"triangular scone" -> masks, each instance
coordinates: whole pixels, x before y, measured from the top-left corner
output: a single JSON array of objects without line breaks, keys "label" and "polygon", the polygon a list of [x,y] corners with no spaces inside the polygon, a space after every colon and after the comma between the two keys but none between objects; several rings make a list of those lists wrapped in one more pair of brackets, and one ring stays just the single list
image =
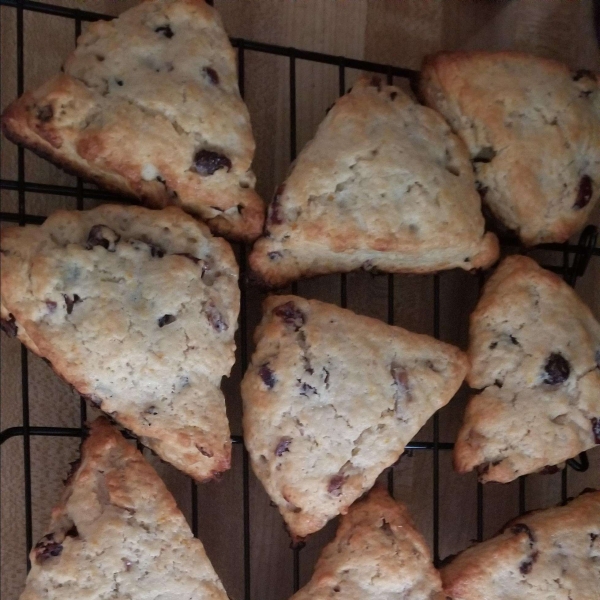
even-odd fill
[{"label": "triangular scone", "polygon": [[372,600],[445,600],[439,573],[433,566],[429,548],[421,535],[415,528],[405,506],[394,501],[382,487],[376,487],[363,499],[355,503],[341,520],[335,539],[323,549],[311,580],[293,596],[291,600],[328,600],[332,598]]},{"label": "triangular scone", "polygon": [[507,525],[500,534],[485,542],[471,547],[460,554],[440,571],[446,594],[453,600],[600,600],[600,492],[588,491],[564,506],[533,512],[518,518]]},{"label": "triangular scone", "polygon": [[32,567],[20,600],[94,600],[123,598],[155,600],[227,600],[227,595],[207,556],[200,540],[194,538],[186,521],[163,482],[137,449],[126,441],[103,417],[92,423],[90,435],[83,444],[81,462],[67,481],[60,503],[54,508],[48,532],[33,549],[30,555]]},{"label": "triangular scone", "polygon": [[242,383],[244,406],[244,435],[254,471],[281,512],[292,535],[300,538],[318,530],[339,513],[345,513],[350,505],[374,484],[382,470],[396,462],[407,444],[434,413],[451,399],[462,383],[468,367],[467,358],[459,349],[424,335],[416,334],[323,302],[292,296],[270,296],[264,302],[264,317],[255,334],[257,347]]},{"label": "triangular scone", "polygon": [[225,240],[212,237],[206,226],[174,206],[159,211],[136,207],[106,205],[89,211],[58,211],[41,226],[13,227],[0,230],[1,312],[4,330],[17,335],[31,350],[50,362],[54,370],[90,401],[131,431],[164,459],[200,481],[229,468],[231,448],[224,398],[219,386],[223,375],[228,375],[234,360],[234,337],[239,309],[238,268],[231,248]]},{"label": "triangular scone", "polygon": [[571,288],[556,275],[539,267],[533,260],[522,256],[511,256],[505,260],[487,283],[478,305],[471,317],[469,354],[471,365],[468,381],[471,387],[482,391],[470,400],[454,450],[455,467],[460,473],[478,469],[482,481],[506,482],[549,465],[556,465],[600,443],[600,324]]},{"label": "triangular scone", "polygon": [[286,181],[279,189],[269,209],[265,236],[257,241],[250,258],[251,267],[265,283],[276,287],[301,277],[336,272],[348,272],[359,268],[392,272],[428,272],[459,267],[468,270],[491,265],[498,257],[498,243],[494,234],[485,234],[481,206],[466,148],[437,113],[416,103],[397,87],[382,85],[379,80],[360,79],[348,94],[339,99],[331,109],[312,140],[298,156]]},{"label": "triangular scone", "polygon": [[216,11],[202,0],[147,0],[111,21],[96,21],[79,37],[77,47],[65,62],[64,72],[34,91],[29,91],[7,108],[2,117],[2,128],[8,138],[22,144],[69,171],[93,181],[103,187],[139,198],[152,207],[177,205],[207,221],[214,231],[235,239],[253,240],[261,233],[264,216],[263,202],[254,191],[255,177],[250,169],[255,147],[248,111],[238,91],[235,55]]},{"label": "triangular scone", "polygon": [[564,241],[584,225],[600,195],[600,89],[597,76],[589,71],[572,71],[560,62],[516,52],[478,52],[441,53],[427,59],[423,66],[421,89],[427,104],[444,115],[454,130],[468,146],[475,168],[478,185],[485,202],[500,221],[517,233],[526,244]]}]

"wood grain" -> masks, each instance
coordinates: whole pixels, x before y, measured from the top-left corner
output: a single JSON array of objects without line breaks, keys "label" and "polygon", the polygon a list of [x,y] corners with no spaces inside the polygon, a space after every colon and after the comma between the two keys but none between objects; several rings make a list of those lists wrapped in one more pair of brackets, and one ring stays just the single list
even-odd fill
[{"label": "wood grain", "polygon": [[[230,35],[260,41],[418,69],[424,55],[443,49],[518,49],[565,60],[575,67],[600,70],[600,57],[593,33],[591,0],[444,0],[253,0],[215,0]],[[245,55],[246,80],[245,93],[257,140],[255,165],[259,192],[267,199],[285,175],[292,156],[309,140],[338,92],[337,68],[296,61],[296,148],[291,147],[289,60],[248,51]],[[232,469],[220,482],[198,487],[200,535],[233,600],[244,599],[243,452],[237,445]],[[283,600],[293,593],[293,556],[281,519],[257,480],[250,474],[249,490],[250,598],[265,600]],[[386,320],[391,313],[394,323],[418,332],[433,334],[433,303],[434,281],[433,276],[397,276],[392,280],[393,305],[389,307],[389,277],[363,273],[346,276],[347,303],[354,311]],[[25,576],[22,443],[16,437],[1,447],[2,598],[16,600]],[[477,487],[475,476],[459,476],[452,472],[449,451],[440,451],[440,526],[439,553],[442,558],[463,548],[477,537],[476,501]],[[25,12],[25,85],[32,88],[57,69],[74,44],[74,25],[69,20]],[[69,462],[77,453],[77,440],[37,439],[32,442],[34,535],[42,534]],[[394,469],[394,493],[409,505],[420,531],[433,543],[433,453],[416,450],[402,457]],[[74,426],[79,423],[78,400],[42,361],[30,357],[29,381],[32,424]],[[478,280],[466,273],[441,274],[441,338],[465,348],[468,315],[478,297]],[[0,416],[1,429],[21,423],[20,345],[1,335],[2,397]],[[484,537],[489,537],[508,519],[517,515],[519,483],[506,485],[490,484],[484,487]],[[1,7],[2,63],[0,102],[3,108],[16,94],[15,46],[16,40],[15,9]],[[560,500],[560,475],[528,477],[526,487],[526,509],[550,506]],[[341,304],[342,277],[332,276],[299,283],[298,294]],[[233,433],[241,434],[241,403],[239,392],[243,354],[240,348],[231,378],[224,383]],[[27,151],[26,176],[29,181],[71,185],[75,180]],[[190,481],[169,466],[152,459],[191,523]],[[312,537],[299,555],[301,582],[308,580],[321,547],[334,535],[335,523]],[[594,259],[577,289],[600,317],[600,260]],[[439,416],[441,441],[453,441],[466,399],[463,391]],[[135,0],[53,0],[55,4],[115,14],[135,4]],[[600,486],[600,451],[589,452],[593,467],[586,474],[569,473],[569,495],[589,486]],[[27,194],[27,211],[45,216],[58,207],[75,208],[74,199]],[[247,295],[247,357],[253,348],[252,332],[259,319],[263,293],[251,287]],[[0,152],[2,178],[16,178],[16,147],[2,140]],[[1,210],[16,211],[17,194],[2,192]],[[433,429],[431,421],[417,436],[420,440],[432,440]],[[347,71],[346,88],[359,73]],[[600,224],[600,206],[592,220]],[[96,203],[86,199],[88,209]]]}]

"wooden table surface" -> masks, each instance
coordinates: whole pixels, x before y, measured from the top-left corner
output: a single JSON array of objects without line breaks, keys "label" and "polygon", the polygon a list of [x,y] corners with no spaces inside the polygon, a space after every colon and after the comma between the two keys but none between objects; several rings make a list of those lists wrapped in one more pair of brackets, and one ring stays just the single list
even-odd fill
[{"label": "wooden table surface", "polygon": [[[230,35],[243,38],[418,69],[424,55],[442,49],[518,49],[565,60],[574,67],[600,70],[600,57],[593,27],[593,2],[589,0],[215,0]],[[284,177],[290,161],[289,59],[250,52],[246,53],[246,95],[257,141],[255,166],[259,191],[266,199]],[[200,536],[232,599],[244,599],[243,459],[240,446],[234,448],[233,468],[218,482],[198,486]],[[279,515],[256,480],[250,476],[250,599],[284,600],[293,593],[293,555]],[[26,549],[22,440],[15,436],[1,447],[2,599],[17,599],[24,581]],[[475,477],[454,475],[449,451],[440,451],[439,557],[443,558],[462,549],[477,537]],[[31,441],[33,540],[42,535],[68,469],[78,452],[78,439],[33,437]],[[56,71],[75,43],[72,21],[25,11],[25,87],[35,87]],[[28,355],[30,424],[79,427],[79,400],[40,359]],[[337,67],[297,61],[297,151],[311,138],[338,91]],[[408,504],[419,529],[433,545],[433,453],[416,451],[400,460],[394,469],[395,496]],[[448,272],[441,275],[441,338],[466,348],[468,317],[478,298],[477,278],[465,273]],[[393,322],[415,331],[433,334],[433,276],[395,276]],[[19,343],[2,335],[0,428],[22,424],[21,352]],[[388,319],[388,277],[361,273],[347,276],[348,304],[355,312]],[[484,487],[484,537],[489,537],[518,512],[519,483],[489,484]],[[0,100],[3,108],[16,94],[16,10],[1,7],[2,83]],[[560,503],[561,475],[527,477],[525,491],[527,510]],[[27,181],[73,185],[75,180],[27,151],[26,174]],[[337,303],[341,301],[341,277],[331,276],[299,283],[299,294]],[[576,287],[584,299],[600,317],[600,259],[595,258]],[[462,393],[440,412],[440,441],[453,442],[462,414],[466,394]],[[300,554],[301,583],[308,579],[319,551],[335,530],[334,522],[312,537]],[[186,515],[191,521],[190,481],[169,466],[157,465]],[[569,471],[568,490],[572,496],[587,486],[600,486],[600,447],[589,453],[592,466],[585,475]],[[26,193],[27,213],[45,215],[60,207],[75,208],[75,199]],[[233,433],[240,434],[239,359],[230,378],[224,384]],[[114,14],[137,3],[130,0],[56,0],[52,3]],[[16,147],[2,139],[2,178],[16,179],[17,170]],[[250,288],[247,299],[249,351],[252,331],[260,317],[261,292]],[[16,193],[2,191],[2,211],[16,211]],[[416,436],[419,441],[433,440],[431,422]],[[348,71],[347,87],[360,73]],[[596,210],[592,221],[600,224],[600,210]],[[538,255],[547,263],[554,257]]]}]

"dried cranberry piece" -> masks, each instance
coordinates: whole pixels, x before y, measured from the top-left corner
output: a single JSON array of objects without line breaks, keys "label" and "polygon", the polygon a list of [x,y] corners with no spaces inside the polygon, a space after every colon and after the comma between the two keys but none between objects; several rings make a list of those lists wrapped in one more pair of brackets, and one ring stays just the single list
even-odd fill
[{"label": "dried cranberry piece", "polygon": [[110,252],[115,252],[116,245],[120,239],[120,235],[110,228],[101,224],[97,224],[92,227],[89,232],[86,244],[86,249],[89,250],[97,246],[101,246]]},{"label": "dried cranberry piece", "polygon": [[158,319],[158,324],[159,328],[161,328],[176,321],[177,317],[174,315],[170,314],[166,314],[164,315]]},{"label": "dried cranberry piece", "polygon": [[66,531],[65,536],[75,538],[79,537],[79,534],[76,526],[73,524],[70,529]]},{"label": "dried cranberry piece", "polygon": [[578,81],[583,78],[589,78],[594,80],[596,79],[594,74],[592,71],[585,69],[580,69],[575,72],[573,76],[573,81]]},{"label": "dried cranberry piece", "polygon": [[228,172],[232,169],[232,164],[230,159],[223,155],[209,150],[199,150],[194,157],[193,169],[202,176],[209,176],[214,174],[218,170],[225,168]]},{"label": "dried cranberry piece", "polygon": [[57,303],[53,301],[49,300],[46,300],[45,303],[50,313],[55,311],[57,307]]},{"label": "dried cranberry piece", "polygon": [[175,254],[178,256],[182,256],[187,258],[196,264],[200,263],[201,261],[201,259],[192,255],[188,253],[179,253]]},{"label": "dried cranberry piece", "polygon": [[62,544],[54,541],[54,534],[51,533],[43,537],[36,545],[34,549],[35,560],[40,564],[49,558],[59,556],[62,552],[63,548]]},{"label": "dried cranberry piece", "polygon": [[159,245],[144,239],[144,240],[131,239],[129,243],[130,243],[133,248],[138,251],[145,251],[149,252],[151,257],[156,258],[163,258],[167,252]]},{"label": "dried cranberry piece", "polygon": [[378,91],[381,91],[382,85],[382,81],[380,77],[378,76],[373,76],[368,84],[373,87],[376,87]]},{"label": "dried cranberry piece", "polygon": [[591,420],[592,426],[592,430],[594,437],[595,442],[596,444],[600,444],[600,418],[592,418]]},{"label": "dried cranberry piece", "polygon": [[533,532],[529,526],[523,523],[518,523],[510,527],[510,532],[515,535],[518,535],[522,533],[526,533],[531,543],[535,543],[535,538]]},{"label": "dried cranberry piece", "polygon": [[412,400],[411,399],[409,388],[408,374],[405,368],[394,363],[391,366],[390,370],[394,383],[394,388],[395,412],[396,416],[400,416],[402,405],[403,402]]},{"label": "dried cranberry piece", "polygon": [[159,246],[159,245],[147,242],[146,242],[150,248],[150,251],[151,257],[155,257],[160,258],[164,257],[166,253],[164,249]]},{"label": "dried cranberry piece", "polygon": [[490,163],[494,159],[497,154],[493,147],[488,146],[481,148],[481,150],[472,158],[473,162],[484,163]]},{"label": "dried cranberry piece", "polygon": [[317,394],[317,392],[316,388],[307,383],[303,382],[300,385],[300,395],[307,397],[313,396],[313,395]]},{"label": "dried cranberry piece", "polygon": [[570,363],[559,353],[551,353],[544,368],[545,373],[544,375],[543,382],[550,385],[556,385],[564,383],[569,378],[570,372]]},{"label": "dried cranberry piece", "polygon": [[388,536],[393,537],[393,532],[390,523],[384,519],[380,528],[384,533],[384,534]]},{"label": "dried cranberry piece", "polygon": [[275,453],[277,457],[281,457],[285,452],[289,452],[289,448],[292,442],[292,439],[288,437],[282,437],[278,444],[276,448]]},{"label": "dried cranberry piece", "polygon": [[522,574],[528,574],[532,571],[533,565],[536,562],[540,552],[536,552],[532,553],[528,559],[524,561],[519,565],[519,569]]},{"label": "dried cranberry piece", "polygon": [[579,187],[576,200],[573,207],[577,209],[581,209],[585,207],[590,201],[592,197],[593,191],[592,179],[589,175],[585,175],[580,179]]},{"label": "dried cranberry piece", "polygon": [[338,497],[342,494],[342,487],[346,479],[345,475],[337,474],[330,479],[327,490],[331,495]]},{"label": "dried cranberry piece", "polygon": [[499,465],[502,461],[501,460],[497,460],[495,461],[482,463],[478,465],[475,467],[479,478],[481,478],[488,473],[491,467]]},{"label": "dried cranberry piece", "polygon": [[16,337],[18,332],[18,326],[16,325],[16,321],[14,315],[10,314],[8,319],[0,319],[0,328],[10,337]]},{"label": "dried cranberry piece", "polygon": [[211,67],[204,67],[203,71],[213,85],[218,85],[220,80],[219,77],[218,73]]},{"label": "dried cranberry piece", "polygon": [[213,303],[209,303],[205,308],[208,321],[217,332],[221,332],[228,329],[228,324],[224,320],[221,314]]},{"label": "dried cranberry piece", "polygon": [[208,450],[202,446],[196,445],[196,447],[201,454],[206,457],[211,458],[214,456],[213,452],[212,452],[209,450]]},{"label": "dried cranberry piece", "polygon": [[76,294],[73,295],[73,298],[71,298],[67,295],[63,293],[63,297],[65,301],[66,309],[67,314],[72,314],[73,310],[75,304],[81,302],[81,298]]},{"label": "dried cranberry piece", "polygon": [[285,184],[281,184],[277,189],[268,209],[267,224],[282,224],[284,220],[282,215],[281,198],[285,190]]},{"label": "dried cranberry piece", "polygon": [[270,368],[268,362],[260,367],[259,371],[259,375],[265,385],[268,389],[272,389],[277,381],[272,370]]},{"label": "dried cranberry piece", "polygon": [[280,317],[284,322],[287,325],[293,326],[296,332],[305,324],[305,314],[299,309],[298,309],[293,301],[288,302],[276,307],[273,312],[274,315]]},{"label": "dried cranberry piece", "polygon": [[546,475],[550,475],[558,473],[560,469],[557,465],[546,465],[540,472],[540,474]]},{"label": "dried cranberry piece", "polygon": [[39,108],[37,112],[37,119],[42,122],[49,122],[53,118],[54,114],[54,110],[52,105],[46,105]]},{"label": "dried cranberry piece", "polygon": [[174,33],[171,28],[169,24],[164,26],[160,26],[154,29],[155,33],[160,33],[169,39],[173,37]]}]

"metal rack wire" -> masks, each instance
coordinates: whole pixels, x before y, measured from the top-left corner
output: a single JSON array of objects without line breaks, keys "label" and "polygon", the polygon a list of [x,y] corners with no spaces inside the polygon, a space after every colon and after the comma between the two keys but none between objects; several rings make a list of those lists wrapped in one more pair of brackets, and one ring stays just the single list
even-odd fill
[{"label": "metal rack wire", "polygon": [[[239,85],[243,97],[245,86],[245,58],[248,51],[287,57],[289,64],[290,142],[290,159],[294,160],[297,152],[296,75],[296,64],[299,60],[337,66],[339,95],[345,93],[347,68],[381,74],[392,84],[397,77],[415,81],[418,72],[405,68],[233,38],[232,45],[237,48]],[[23,550],[24,561],[32,545],[31,437],[36,436],[65,437],[83,437],[86,417],[86,405],[82,398],[80,408],[81,426],[77,428],[31,426],[29,415],[29,395],[28,350],[21,346],[22,425],[0,431],[0,446],[10,439],[16,437],[21,438],[23,446],[26,546]],[[17,212],[0,212],[0,221],[16,223],[20,225],[42,223],[46,217],[27,213],[26,194],[32,193],[75,198],[78,211],[84,208],[84,199],[126,202],[122,197],[102,190],[85,188],[79,178],[75,186],[42,184],[27,181],[25,177],[25,150],[18,147],[17,180],[0,179],[0,190],[17,191],[18,205]],[[24,10],[67,18],[73,20],[75,36],[81,33],[82,22],[113,18],[107,15],[28,0],[0,0],[0,5],[14,8],[16,12],[17,34],[16,42],[17,92],[20,96],[24,90]],[[537,247],[553,252],[562,257],[562,265],[548,267],[562,275],[572,287],[584,273],[591,257],[600,257],[596,227],[588,226],[581,235],[578,244],[547,244]],[[451,450],[454,444],[440,441],[439,414],[433,417],[433,442],[412,441],[406,448],[410,451],[430,451],[433,457],[433,552],[435,563],[439,564],[440,496],[440,452]],[[250,514],[250,472],[247,452],[243,450],[243,487],[242,492],[244,548],[244,599],[251,600]],[[247,318],[246,247],[239,246],[241,298],[240,323],[241,367],[244,373],[248,364],[247,345],[248,337]],[[440,336],[440,276],[436,275],[433,282],[433,332],[436,338]],[[482,484],[477,485],[477,538],[482,541],[484,528],[484,501]],[[388,323],[394,324],[394,275],[387,275]],[[198,504],[196,484],[191,480],[192,531],[198,535]],[[300,546],[293,550],[293,577],[294,591],[300,586]],[[570,468],[584,472],[588,467],[587,455],[582,454],[578,460],[568,461]],[[347,306],[347,276],[341,275],[340,306]],[[519,483],[519,510],[524,513],[526,480],[523,476]],[[567,500],[567,468],[562,471],[562,499]],[[388,472],[388,488],[393,493],[393,467]],[[241,436],[232,436],[233,444],[244,444]],[[504,245],[516,245],[515,240],[505,240]]]}]

